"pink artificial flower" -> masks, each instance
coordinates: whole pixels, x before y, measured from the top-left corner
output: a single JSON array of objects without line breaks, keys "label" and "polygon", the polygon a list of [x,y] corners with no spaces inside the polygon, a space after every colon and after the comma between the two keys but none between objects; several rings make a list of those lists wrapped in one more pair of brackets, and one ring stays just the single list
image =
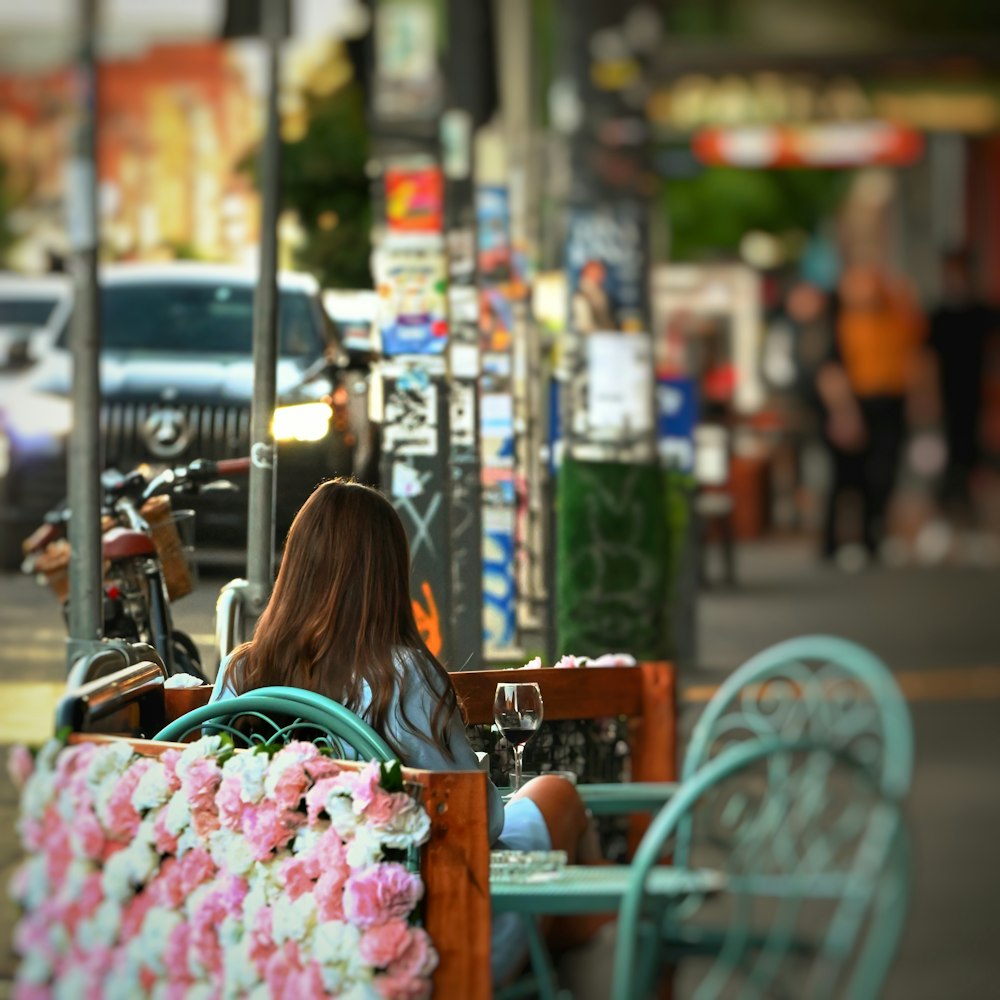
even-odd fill
[{"label": "pink artificial flower", "polygon": [[385,968],[402,955],[409,944],[410,927],[404,919],[397,918],[370,928],[364,932],[360,945],[360,953],[366,963],[376,968]]},{"label": "pink artificial flower", "polygon": [[84,857],[90,860],[97,860],[103,855],[106,841],[105,832],[97,817],[91,808],[81,808],[77,813],[70,828],[70,837],[78,852]]},{"label": "pink artificial flower", "polygon": [[24,745],[18,744],[9,748],[6,762],[7,772],[12,782],[17,789],[22,789],[34,771],[34,760],[29,750]]},{"label": "pink artificial flower", "polygon": [[52,996],[52,984],[38,984],[19,981],[15,981],[12,992],[12,1000],[51,1000]]},{"label": "pink artificial flower", "polygon": [[241,797],[241,782],[238,776],[230,775],[223,778],[215,799],[218,810],[219,819],[222,826],[231,830],[238,831],[241,827],[244,807],[244,803]]},{"label": "pink artificial flower", "polygon": [[148,758],[139,758],[131,764],[119,780],[109,800],[107,826],[110,833],[118,839],[131,839],[135,834],[140,824],[141,818],[132,804],[132,796],[141,777],[150,767],[155,766],[155,762]]},{"label": "pink artificial flower", "polygon": [[324,810],[326,802],[330,794],[337,789],[342,787],[342,778],[339,770],[332,775],[318,779],[313,786],[306,794],[307,813],[309,822],[314,823]]},{"label": "pink artificial flower", "polygon": [[301,969],[298,946],[295,942],[287,941],[270,956],[265,969],[264,977],[270,996],[275,1000],[283,1000],[287,996],[292,1000],[298,1000],[288,989],[289,985],[294,988],[296,981],[290,982],[292,973]]},{"label": "pink artificial flower", "polygon": [[353,788],[353,810],[355,814],[362,815],[372,824],[378,826],[388,825],[396,816],[410,805],[411,799],[404,792],[390,793],[381,787],[381,771],[378,763],[372,762],[358,772]]},{"label": "pink artificial flower", "polygon": [[154,876],[147,884],[145,890],[155,901],[156,905],[172,909],[179,908],[185,899],[185,894],[182,884],[182,872],[180,860],[172,856],[164,859]]},{"label": "pink artificial flower", "polygon": [[159,758],[169,790],[173,792],[179,789],[181,785],[181,780],[177,773],[177,765],[180,759],[182,751],[175,749],[170,749],[161,754]]},{"label": "pink artificial flower", "polygon": [[257,910],[253,918],[249,929],[250,939],[250,957],[259,976],[264,977],[269,962],[276,949],[273,933],[273,908],[264,906]]},{"label": "pink artificial flower", "polygon": [[325,870],[315,884],[314,895],[317,905],[317,913],[320,922],[345,920],[344,896],[344,889],[349,872],[345,865],[331,870]]},{"label": "pink artificial flower", "polygon": [[214,976],[221,976],[223,969],[223,955],[218,933],[218,927],[227,915],[225,905],[221,895],[213,892],[208,894],[199,904],[191,916],[189,921],[190,931],[189,945],[191,952],[206,969]]},{"label": "pink artificial flower", "polygon": [[329,995],[323,982],[322,967],[314,961],[309,961],[301,968],[290,972],[285,988],[285,996],[290,1000],[325,1000]]},{"label": "pink artificial flower", "polygon": [[194,760],[189,766],[181,782],[181,787],[187,798],[191,812],[193,828],[199,836],[204,837],[220,827],[219,810],[216,801],[216,794],[222,781],[222,772],[214,758],[202,757]]},{"label": "pink artificial flower", "polygon": [[315,888],[315,883],[320,873],[318,861],[314,856],[288,858],[280,864],[279,870],[286,892],[293,901]]},{"label": "pink artificial flower", "polygon": [[60,885],[63,881],[75,854],[72,847],[71,832],[67,825],[60,823],[59,828],[47,836],[43,849],[46,865],[46,874],[50,885]]},{"label": "pink artificial flower", "polygon": [[387,971],[390,975],[404,977],[425,977],[431,975],[438,963],[438,957],[425,930],[418,927],[412,927],[403,953],[390,964]]},{"label": "pink artificial flower", "polygon": [[212,879],[217,875],[218,869],[209,852],[202,848],[196,848],[186,852],[179,862],[181,889],[184,896],[189,895],[200,885]]},{"label": "pink artificial flower", "polygon": [[566,654],[559,659],[555,664],[555,668],[570,669],[574,669],[586,666],[588,659],[585,657],[578,657],[570,654]]},{"label": "pink artificial flower", "polygon": [[422,895],[423,887],[419,877],[411,873],[403,866],[394,862],[386,862],[369,866],[351,875],[345,884],[343,898],[344,911],[349,921],[362,928],[367,928],[394,918],[405,918],[414,908]]},{"label": "pink artificial flower", "polygon": [[119,940],[125,942],[139,934],[147,913],[155,904],[152,894],[146,891],[142,891],[133,896],[124,906],[122,912],[121,929],[119,935]]},{"label": "pink artificial flower", "polygon": [[182,921],[171,930],[164,948],[163,960],[171,981],[178,981],[189,983],[192,979],[188,962],[190,952],[191,925],[186,921]]},{"label": "pink artificial flower", "polygon": [[334,776],[340,773],[341,768],[335,760],[329,757],[317,754],[317,756],[305,762],[303,766],[306,773],[311,780],[315,783]]},{"label": "pink artificial flower", "polygon": [[145,966],[140,969],[139,976],[140,983],[145,994],[149,996],[157,982],[157,975],[151,968]]},{"label": "pink artificial flower", "polygon": [[266,859],[273,851],[285,847],[292,839],[300,826],[305,823],[306,817],[299,812],[283,809],[272,800],[265,800],[259,804],[253,805],[244,804],[242,828],[245,839],[255,860],[261,861]]},{"label": "pink artificial flower", "polygon": [[155,849],[162,855],[174,855],[178,848],[178,835],[170,832],[166,824],[166,818],[167,814],[165,809],[161,809],[157,814],[153,824],[154,842]]},{"label": "pink artificial flower", "polygon": [[61,922],[72,936],[80,920],[87,918],[93,915],[104,899],[104,893],[102,885],[102,876],[98,870],[87,875],[80,892],[74,899],[70,900],[63,911]]},{"label": "pink artificial flower", "polygon": [[431,996],[432,984],[429,980],[425,980],[385,973],[376,975],[373,980],[373,984],[380,997],[390,1000],[426,1000]]}]

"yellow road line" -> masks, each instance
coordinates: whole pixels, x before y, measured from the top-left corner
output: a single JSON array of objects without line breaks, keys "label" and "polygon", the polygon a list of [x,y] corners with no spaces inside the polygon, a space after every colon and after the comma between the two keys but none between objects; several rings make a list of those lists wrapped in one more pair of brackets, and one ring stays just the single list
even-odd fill
[{"label": "yellow road line", "polygon": [[[1000,698],[1000,666],[980,666],[974,667],[933,669],[918,671],[900,671],[894,675],[907,701],[991,700]],[[682,689],[681,700],[688,703],[703,703],[709,701],[719,685],[693,685]]]}]

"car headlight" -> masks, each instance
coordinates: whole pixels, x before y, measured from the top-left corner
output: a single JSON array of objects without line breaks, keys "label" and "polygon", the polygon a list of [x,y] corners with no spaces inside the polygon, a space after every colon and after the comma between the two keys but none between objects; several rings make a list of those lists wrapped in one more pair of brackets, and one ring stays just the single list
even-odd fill
[{"label": "car headlight", "polygon": [[6,413],[5,418],[8,431],[12,437],[28,439],[39,437],[61,437],[67,435],[73,424],[73,405],[66,397],[44,394],[16,393],[6,403]]},{"label": "car headlight", "polygon": [[317,441],[327,436],[332,412],[330,405],[324,402],[312,402],[278,407],[275,411],[272,422],[272,433],[275,441]]}]

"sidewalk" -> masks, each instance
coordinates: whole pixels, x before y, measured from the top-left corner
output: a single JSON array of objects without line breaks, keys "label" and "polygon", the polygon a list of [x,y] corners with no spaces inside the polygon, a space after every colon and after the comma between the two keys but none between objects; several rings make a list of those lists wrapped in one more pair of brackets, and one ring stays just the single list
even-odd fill
[{"label": "sidewalk", "polygon": [[[685,673],[681,689],[716,683],[736,665],[773,642],[799,634],[826,632],[860,641],[881,656],[901,677],[911,703],[916,733],[917,767],[908,810],[914,844],[914,882],[910,921],[885,996],[889,1000],[977,1000],[996,995],[1000,978],[1000,951],[996,941],[1000,863],[996,849],[1000,820],[1000,570],[958,566],[903,569],[876,568],[850,575],[818,564],[811,546],[798,542],[765,542],[740,548],[737,589],[708,591],[700,600],[698,669]],[[683,729],[688,730],[699,708],[688,703],[683,710]]]},{"label": "sidewalk", "polygon": [[[737,665],[771,643],[800,633],[825,632],[852,638],[870,647],[898,673],[911,700],[917,738],[917,771],[909,808],[915,851],[914,895],[910,921],[885,997],[891,1000],[976,1000],[996,994],[1000,970],[1000,952],[996,940],[1000,862],[995,851],[1000,822],[1000,612],[1000,569],[946,566],[929,569],[873,569],[852,576],[817,564],[805,543],[772,541],[741,547],[738,558],[739,587],[702,594],[699,618],[699,666],[682,674],[682,740],[691,727],[707,691]],[[7,880],[15,857],[15,795],[4,771],[0,774],[0,879]],[[7,996],[14,965],[7,947],[0,947],[0,1000]],[[9,941],[14,913],[6,898],[0,906],[0,940]]]}]

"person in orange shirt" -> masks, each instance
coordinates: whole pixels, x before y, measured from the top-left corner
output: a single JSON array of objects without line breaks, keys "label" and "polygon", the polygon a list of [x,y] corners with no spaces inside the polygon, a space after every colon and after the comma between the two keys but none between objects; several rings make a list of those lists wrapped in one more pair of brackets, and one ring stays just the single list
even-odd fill
[{"label": "person in orange shirt", "polygon": [[827,412],[825,434],[833,455],[834,474],[828,504],[824,554],[834,556],[839,545],[838,510],[843,494],[858,492],[862,503],[862,542],[869,556],[876,556],[885,534],[885,518],[897,477],[906,426],[906,400],[921,375],[928,324],[906,285],[873,266],[848,267],[841,279],[833,356],[819,372],[817,386]]}]

